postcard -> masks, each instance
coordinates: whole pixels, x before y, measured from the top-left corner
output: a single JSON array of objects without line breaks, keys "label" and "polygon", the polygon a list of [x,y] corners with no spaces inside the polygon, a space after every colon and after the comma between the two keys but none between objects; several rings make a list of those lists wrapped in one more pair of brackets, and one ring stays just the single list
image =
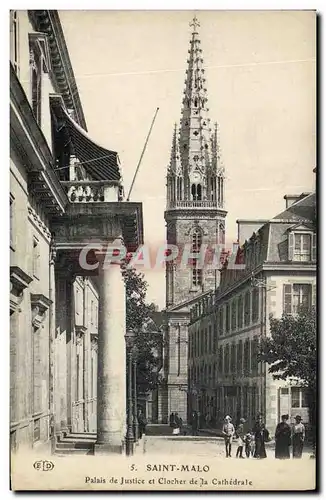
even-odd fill
[{"label": "postcard", "polygon": [[235,11],[11,10],[10,15],[10,419],[11,485],[12,490],[85,490],[312,491],[316,489],[317,426],[316,257],[317,210],[316,199],[316,11]]}]

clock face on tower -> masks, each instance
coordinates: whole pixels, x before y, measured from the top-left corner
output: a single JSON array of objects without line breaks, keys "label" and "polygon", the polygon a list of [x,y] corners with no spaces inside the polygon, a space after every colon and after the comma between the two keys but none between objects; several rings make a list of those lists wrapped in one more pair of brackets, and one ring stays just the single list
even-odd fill
[{"label": "clock face on tower", "polygon": [[198,172],[193,172],[191,176],[191,179],[193,183],[200,183],[202,178],[200,173]]}]

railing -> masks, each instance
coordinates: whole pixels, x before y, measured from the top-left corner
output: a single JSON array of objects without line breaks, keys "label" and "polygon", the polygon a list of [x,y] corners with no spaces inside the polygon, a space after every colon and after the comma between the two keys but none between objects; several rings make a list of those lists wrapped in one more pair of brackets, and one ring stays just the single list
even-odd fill
[{"label": "railing", "polygon": [[218,205],[218,201],[204,200],[184,200],[180,201],[170,201],[168,204],[168,208],[215,208],[213,209],[219,208],[223,208],[223,205]]},{"label": "railing", "polygon": [[62,181],[62,184],[66,190],[70,202],[75,203],[111,202],[117,201],[121,201],[123,196],[122,186],[118,182],[114,181],[105,180],[103,181]]}]

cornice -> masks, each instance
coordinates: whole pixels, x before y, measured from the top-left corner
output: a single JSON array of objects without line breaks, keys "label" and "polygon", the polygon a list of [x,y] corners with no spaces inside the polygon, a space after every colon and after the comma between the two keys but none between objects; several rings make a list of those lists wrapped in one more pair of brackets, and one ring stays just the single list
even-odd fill
[{"label": "cornice", "polygon": [[62,95],[67,109],[73,109],[77,123],[87,131],[86,123],[77,86],[69,55],[59,16],[57,10],[29,10],[29,17],[35,30],[47,34],[54,77],[59,91]]},{"label": "cornice", "polygon": [[52,300],[51,300],[42,294],[31,294],[32,319],[32,323],[35,328],[39,328],[43,322],[45,318],[45,314],[49,307],[52,303]]},{"label": "cornice", "polygon": [[11,266],[10,269],[10,311],[14,313],[17,309],[23,297],[23,291],[28,287],[32,280],[32,278],[20,268],[17,266]]}]

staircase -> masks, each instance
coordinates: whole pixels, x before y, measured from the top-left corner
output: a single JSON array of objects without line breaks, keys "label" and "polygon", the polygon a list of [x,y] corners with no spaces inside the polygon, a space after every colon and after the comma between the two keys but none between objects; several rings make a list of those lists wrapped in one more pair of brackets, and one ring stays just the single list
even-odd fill
[{"label": "staircase", "polygon": [[96,441],[96,433],[88,433],[70,433],[58,438],[55,447],[55,454],[59,456],[64,456],[73,454],[76,455],[94,455],[94,445]]}]

